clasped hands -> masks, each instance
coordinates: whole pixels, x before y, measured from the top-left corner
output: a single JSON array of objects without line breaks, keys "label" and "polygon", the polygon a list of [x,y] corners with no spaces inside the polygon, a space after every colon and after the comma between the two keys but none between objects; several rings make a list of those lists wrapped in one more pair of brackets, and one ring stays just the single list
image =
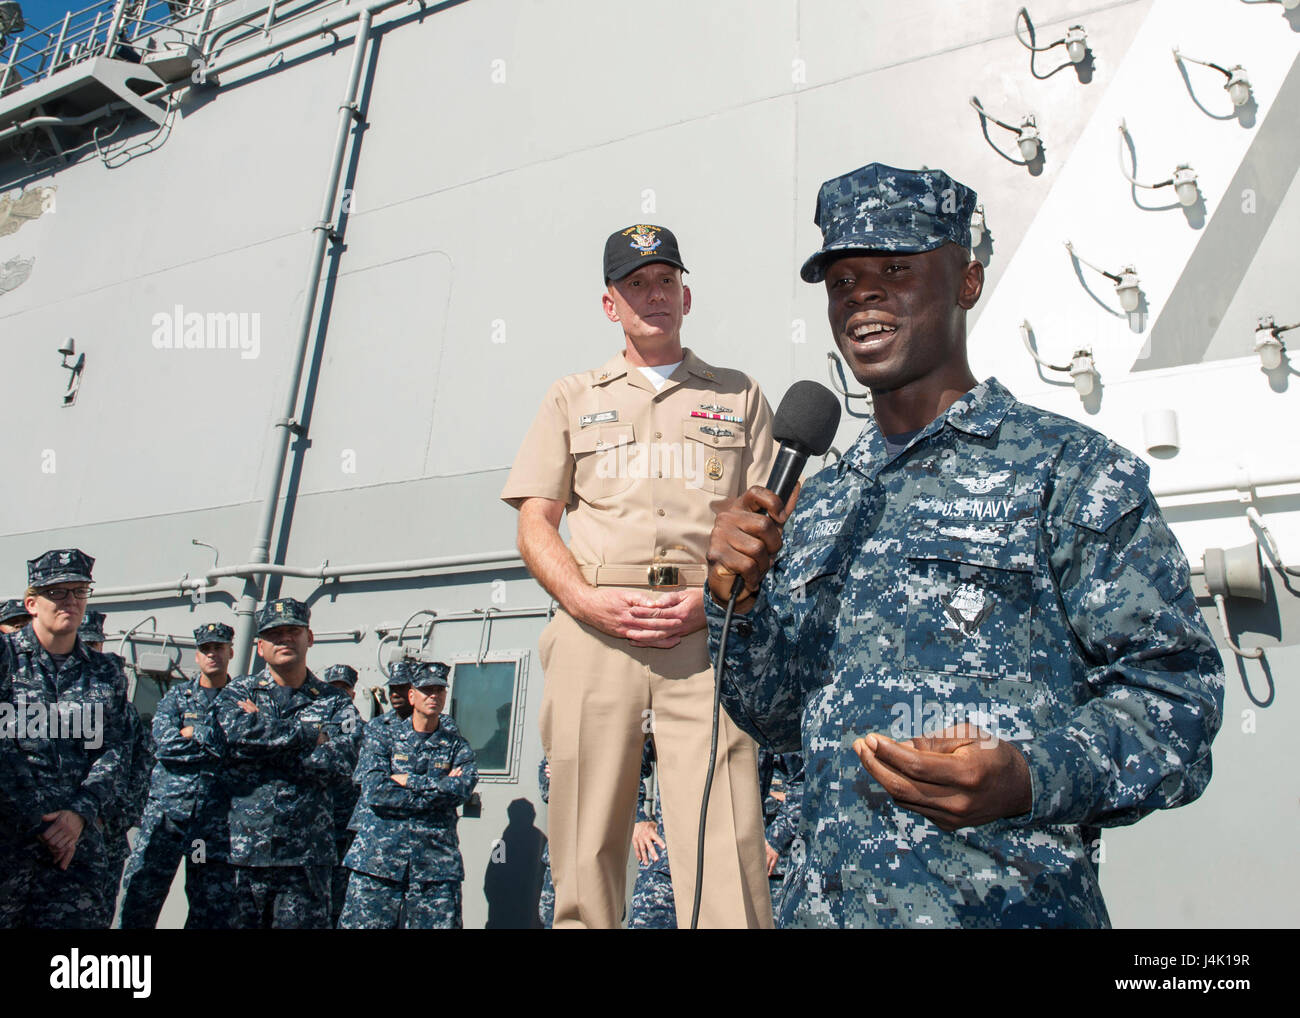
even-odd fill
[{"label": "clasped hands", "polygon": [[676,590],[644,594],[621,588],[593,587],[583,591],[578,608],[578,617],[584,622],[609,635],[627,639],[633,646],[666,649],[676,646],[682,638],[705,627],[707,623],[704,609],[702,589]]}]

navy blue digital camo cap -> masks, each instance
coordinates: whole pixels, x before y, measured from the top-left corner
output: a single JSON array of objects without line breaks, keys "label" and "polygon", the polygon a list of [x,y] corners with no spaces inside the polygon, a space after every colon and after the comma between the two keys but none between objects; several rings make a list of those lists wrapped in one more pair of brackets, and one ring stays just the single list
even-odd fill
[{"label": "navy blue digital camo cap", "polygon": [[20,618],[31,618],[26,609],[24,599],[9,599],[0,603],[0,623],[10,622]]},{"label": "navy blue digital camo cap", "polygon": [[968,249],[971,245],[970,222],[977,200],[976,193],[941,170],[906,170],[873,163],[821,184],[814,221],[823,232],[823,246],[802,265],[800,276],[807,282],[822,282],[826,264],[845,253],[856,250],[922,254],[952,242]]},{"label": "navy blue digital camo cap", "polygon": [[434,662],[417,662],[412,665],[412,685],[419,690],[434,687],[447,687],[451,667],[444,662]]},{"label": "navy blue digital camo cap", "polygon": [[388,678],[386,685],[390,687],[410,686],[412,682],[412,676],[411,671],[412,663],[404,659],[390,661]]},{"label": "navy blue digital camo cap", "polygon": [[209,622],[194,629],[194,637],[196,646],[213,643],[233,643],[234,631],[232,627],[227,624],[218,622]]},{"label": "navy blue digital camo cap", "polygon": [[342,683],[350,689],[354,688],[358,680],[358,674],[353,667],[343,664],[336,664],[325,669],[320,676],[326,684]]},{"label": "navy blue digital camo cap", "polygon": [[78,628],[78,636],[84,643],[101,643],[105,641],[104,624],[107,616],[104,612],[93,610],[86,611]]},{"label": "navy blue digital camo cap", "polygon": [[94,559],[77,548],[50,550],[37,558],[28,561],[28,587],[40,587],[62,582],[78,581],[91,582]]},{"label": "navy blue digital camo cap", "polygon": [[284,626],[293,626],[308,627],[310,623],[310,610],[304,603],[292,598],[281,598],[267,603],[260,611],[257,618],[259,634],[273,628]]}]

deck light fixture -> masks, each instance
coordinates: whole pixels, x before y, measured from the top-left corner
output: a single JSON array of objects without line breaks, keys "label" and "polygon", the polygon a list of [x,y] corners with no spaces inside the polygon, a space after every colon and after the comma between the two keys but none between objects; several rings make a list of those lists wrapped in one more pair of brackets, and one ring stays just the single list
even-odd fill
[{"label": "deck light fixture", "polygon": [[1073,64],[1080,64],[1084,59],[1087,52],[1087,35],[1082,25],[1075,25],[1068,28],[1064,39],[1069,59]]},{"label": "deck light fixture", "polygon": [[1041,135],[1036,126],[1036,120],[1034,114],[1026,114],[1017,127],[993,117],[982,105],[977,96],[972,96],[969,101],[971,106],[984,118],[1017,135],[1017,142],[1022,158],[1026,164],[1034,162],[1040,155]]},{"label": "deck light fixture", "polygon": [[1265,371],[1273,371],[1281,368],[1286,348],[1279,334],[1300,327],[1300,322],[1283,326],[1276,325],[1273,315],[1259,316],[1256,328],[1254,349]]},{"label": "deck light fixture", "polygon": [[1025,319],[1019,327],[1023,343],[1033,359],[1043,368],[1070,375],[1077,393],[1082,400],[1093,394],[1100,376],[1096,368],[1091,348],[1087,347],[1076,350],[1073,355],[1069,364],[1054,364],[1042,358],[1035,350],[1030,338],[1033,326]]},{"label": "deck light fixture", "polygon": [[1036,127],[1035,117],[1029,113],[1019,126],[1017,144],[1022,156],[1026,163],[1034,161],[1039,154],[1040,142],[1040,134]]},{"label": "deck light fixture", "polygon": [[1092,394],[1094,390],[1099,377],[1090,348],[1085,348],[1074,352],[1069,370],[1076,390],[1081,398],[1085,398]]},{"label": "deck light fixture", "polygon": [[1126,142],[1131,140],[1125,121],[1121,120],[1119,126],[1120,137],[1119,142],[1119,151],[1121,171],[1126,179],[1135,187],[1152,190],[1172,186],[1179,204],[1185,207],[1189,207],[1195,204],[1199,196],[1197,185],[1197,175],[1188,164],[1179,164],[1171,177],[1154,184],[1145,184],[1138,181],[1128,170],[1125,157]]},{"label": "deck light fixture", "polygon": [[986,221],[983,203],[978,201],[970,221],[971,247],[979,247],[983,240],[986,227]]},{"label": "deck light fixture", "polygon": [[1140,305],[1141,294],[1140,281],[1134,266],[1128,265],[1121,268],[1118,274],[1109,272],[1079,256],[1068,239],[1063,243],[1073,258],[1109,279],[1116,284],[1116,292],[1123,310],[1131,314],[1137,311]]},{"label": "deck light fixture", "polygon": [[1223,74],[1227,80],[1223,86],[1235,107],[1242,107],[1251,98],[1251,85],[1244,68],[1240,64],[1227,68],[1213,62],[1198,59],[1182,54],[1176,46],[1172,51],[1176,62],[1188,62],[1212,68]]},{"label": "deck light fixture", "polygon": [[1028,41],[1021,35],[1021,19],[1029,27],[1032,39],[1033,27],[1026,7],[1021,7],[1015,17],[1015,32],[1017,40],[1033,53],[1044,52],[1058,46],[1065,46],[1068,58],[1071,63],[1077,65],[1083,62],[1088,52],[1087,36],[1083,25],[1073,25],[1068,27],[1065,36],[1042,47],[1035,46],[1032,41]]}]

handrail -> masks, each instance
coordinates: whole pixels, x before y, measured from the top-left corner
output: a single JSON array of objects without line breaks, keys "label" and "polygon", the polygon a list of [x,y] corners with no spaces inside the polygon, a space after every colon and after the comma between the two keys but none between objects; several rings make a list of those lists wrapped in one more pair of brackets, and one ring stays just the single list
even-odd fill
[{"label": "handrail", "polygon": [[[113,56],[124,48],[142,56],[147,50],[146,42],[159,32],[170,31],[187,41],[196,42],[203,30],[196,16],[204,10],[199,0],[190,3],[162,0],[100,0],[82,10],[69,12],[59,21],[47,27],[29,30],[9,40],[7,60],[0,53],[0,95],[8,94],[24,84],[46,78],[71,65],[98,56]],[[192,19],[196,21],[193,28],[180,28],[179,24]],[[209,9],[235,0],[216,0]]]}]

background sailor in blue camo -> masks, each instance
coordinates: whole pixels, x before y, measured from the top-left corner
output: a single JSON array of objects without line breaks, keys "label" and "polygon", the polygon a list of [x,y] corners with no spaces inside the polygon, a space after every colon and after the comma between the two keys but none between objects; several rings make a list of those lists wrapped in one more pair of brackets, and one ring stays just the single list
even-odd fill
[{"label": "background sailor in blue camo", "polygon": [[[104,876],[105,883],[100,905],[103,913],[96,925],[111,926],[123,872],[130,850],[127,831],[139,824],[147,794],[149,774],[153,764],[151,742],[147,725],[143,722],[133,703],[128,700],[125,707],[128,749],[126,769],[125,796],[115,808],[106,810],[100,819],[105,845],[106,866]],[[106,613],[87,609],[78,628],[78,638],[90,651],[104,653]],[[125,665],[120,655],[109,654],[121,668]]]},{"label": "background sailor in blue camo", "polygon": [[227,742],[227,756],[218,784],[229,806],[230,861],[234,870],[234,927],[239,928],[329,928],[332,873],[335,857],[332,786],[351,773],[356,763],[361,720],[347,696],[323,682],[306,667],[307,650],[313,643],[307,605],[288,597],[267,602],[258,615],[258,653],[267,665],[260,673],[233,679],[218,696],[214,710]]},{"label": "background sailor in blue camo", "polygon": [[103,647],[105,640],[104,625],[106,618],[105,613],[94,610],[87,610],[78,629],[78,637],[88,648],[97,652],[103,652]]},{"label": "background sailor in blue camo", "polygon": [[[638,870],[628,914],[628,929],[677,929],[675,905],[666,839],[660,807],[653,740],[647,738],[643,750],[636,819],[631,843],[638,860]],[[653,794],[647,794],[647,781],[653,786]]]},{"label": "background sailor in blue camo", "polygon": [[[779,919],[783,884],[787,876],[802,857],[802,846],[797,839],[804,766],[801,755],[797,753],[778,754],[765,747],[760,747],[758,766],[761,795],[763,799],[769,880],[774,912]],[[791,858],[797,853],[799,858]]]},{"label": "background sailor in blue camo", "polygon": [[228,862],[228,823],[224,807],[214,811],[210,800],[225,747],[224,737],[212,714],[216,698],[228,681],[234,629],[225,623],[209,622],[194,629],[198,678],[173,684],[158,705],[152,722],[153,753],[156,760],[147,788],[148,798],[123,883],[122,929],[149,929],[156,924],[181,860],[186,859],[185,891],[188,903],[186,929],[225,928],[233,895],[233,875]]},{"label": "background sailor in blue camo", "polygon": [[[336,781],[333,787],[333,822],[336,853],[336,862],[332,872],[331,918],[333,926],[337,926],[344,900],[349,872],[342,861],[350,847],[355,834],[350,824],[360,791],[359,785],[355,784],[352,774]],[[359,674],[351,666],[339,664],[328,667],[321,674],[322,680],[345,694],[355,704],[355,689]]]},{"label": "background sailor in blue camo", "polygon": [[27,625],[31,617],[27,611],[23,599],[10,599],[0,602],[0,635],[17,631]]},{"label": "background sailor in blue camo", "polygon": [[747,588],[729,642],[722,696],[729,715],[758,740],[780,752],[802,748],[806,769],[799,831],[807,856],[784,890],[782,923],[803,926],[1107,926],[1093,855],[1099,830],[1195,800],[1210,778],[1210,742],[1221,725],[1223,666],[1190,590],[1187,562],[1148,489],[1146,465],[1083,424],[1020,403],[993,378],[978,384],[966,363],[965,316],[981,295],[983,267],[969,258],[969,218],[976,196],[940,171],[907,171],[872,165],[824,185],[817,214],[827,244],[802,269],[806,281],[825,279],[832,335],[856,379],[873,393],[874,416],[842,459],[807,482],[781,535],[788,508],[757,487],[717,517],[710,547],[710,631],[715,655],[724,599],[737,572]]},{"label": "background sailor in blue camo", "polygon": [[99,928],[106,926],[104,892],[108,864],[100,818],[117,808],[125,793],[129,751],[126,710],[126,680],[117,658],[89,650],[76,636],[90,590],[93,559],[75,548],[50,551],[28,562],[28,593],[23,602],[33,621],[20,631],[0,636],[0,779],[0,927]]},{"label": "background sailor in blue camo", "polygon": [[[543,868],[542,889],[539,898],[539,919],[543,929],[552,929],[554,915],[555,895],[550,863],[549,836],[542,849],[541,864]],[[538,779],[540,794],[543,803],[549,803],[550,767],[544,756],[538,766]]]},{"label": "background sailor in blue camo", "polygon": [[461,928],[461,886],[465,873],[457,837],[457,808],[467,801],[477,781],[475,755],[450,716],[443,714],[450,667],[440,662],[411,664],[413,712],[408,723],[367,726],[357,774],[362,787],[355,839],[344,863],[351,871],[340,929],[396,929]]},{"label": "background sailor in blue camo", "polygon": [[404,658],[399,658],[390,662],[388,679],[386,684],[388,705],[389,709],[377,717],[385,720],[386,724],[401,720],[409,719],[413,710],[409,697],[412,675],[412,667],[414,663]]},{"label": "background sailor in blue camo", "polygon": [[[129,762],[123,797],[116,808],[106,812],[101,821],[106,850],[105,888],[102,903],[104,909],[103,924],[109,927],[115,914],[126,865],[132,849],[127,833],[142,824],[150,783],[150,777],[155,761],[149,722],[141,717],[133,703],[128,700],[125,705],[129,750]],[[117,654],[110,654],[115,658],[122,660]]]}]

